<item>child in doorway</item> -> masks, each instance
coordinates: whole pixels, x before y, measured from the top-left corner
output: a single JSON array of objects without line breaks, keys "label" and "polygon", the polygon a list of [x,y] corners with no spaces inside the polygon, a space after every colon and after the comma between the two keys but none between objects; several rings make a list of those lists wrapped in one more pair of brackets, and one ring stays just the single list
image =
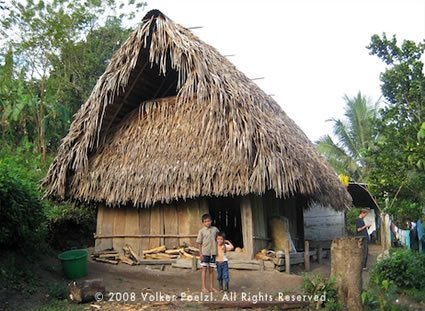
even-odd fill
[{"label": "child in doorway", "polygon": [[213,284],[214,274],[214,268],[216,268],[216,257],[217,253],[216,234],[220,231],[214,226],[212,226],[212,217],[208,214],[204,214],[201,219],[204,227],[199,230],[196,242],[199,244],[201,263],[202,270],[201,273],[202,292],[208,292],[208,289],[206,287],[206,276],[208,271],[209,282],[211,291],[218,292],[218,290],[214,288]]},{"label": "child in doorway", "polygon": [[219,288],[222,292],[223,290],[227,292],[229,289],[229,271],[228,264],[227,251],[230,251],[234,249],[234,247],[231,242],[225,239],[225,232],[219,232],[216,237],[217,245],[217,254],[216,258],[217,272],[217,277],[219,285]]}]

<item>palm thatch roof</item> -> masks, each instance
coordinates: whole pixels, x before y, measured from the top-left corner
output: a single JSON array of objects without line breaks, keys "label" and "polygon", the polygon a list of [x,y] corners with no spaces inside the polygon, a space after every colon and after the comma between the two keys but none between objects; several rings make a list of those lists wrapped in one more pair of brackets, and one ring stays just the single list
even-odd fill
[{"label": "palm thatch roof", "polygon": [[89,98],[76,114],[69,131],[63,141],[43,183],[47,196],[59,199],[70,199],[87,202],[105,202],[110,205],[131,204],[148,207],[154,203],[205,196],[245,195],[251,193],[261,194],[273,189],[278,197],[286,197],[301,193],[314,201],[330,205],[337,209],[344,209],[350,202],[350,197],[334,172],[317,152],[314,146],[300,129],[282,110],[277,103],[216,50],[199,39],[187,29],[175,23],[157,10],[148,13],[141,24],[114,55],[105,72],[99,79]]}]

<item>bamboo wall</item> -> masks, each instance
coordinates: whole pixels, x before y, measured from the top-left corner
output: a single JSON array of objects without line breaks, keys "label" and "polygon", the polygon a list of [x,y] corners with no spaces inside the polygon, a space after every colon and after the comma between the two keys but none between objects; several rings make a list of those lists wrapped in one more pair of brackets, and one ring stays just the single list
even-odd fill
[{"label": "bamboo wall", "polygon": [[144,249],[154,248],[160,245],[164,245],[168,248],[174,248],[185,243],[189,245],[196,246],[196,238],[198,231],[202,226],[201,217],[204,213],[208,213],[208,207],[205,200],[200,199],[170,204],[158,204],[149,208],[124,207],[116,208],[101,206],[98,208],[95,251],[112,248],[121,252],[124,245],[128,244],[140,255]]}]

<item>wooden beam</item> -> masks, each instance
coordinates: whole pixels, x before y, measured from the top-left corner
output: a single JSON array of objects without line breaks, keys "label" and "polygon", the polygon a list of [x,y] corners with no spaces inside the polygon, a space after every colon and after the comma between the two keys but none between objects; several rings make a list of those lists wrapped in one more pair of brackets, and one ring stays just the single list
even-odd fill
[{"label": "wooden beam", "polygon": [[250,259],[254,258],[253,231],[252,209],[251,204],[251,200],[250,196],[243,196],[241,202],[241,212],[242,232],[243,238],[244,252],[248,255]]},{"label": "wooden beam", "polygon": [[176,262],[176,260],[174,259],[141,259],[139,262],[140,265],[170,265]]},{"label": "wooden beam", "polygon": [[112,238],[196,238],[198,234],[188,234],[184,235],[170,234],[114,234],[106,235],[98,234],[100,235],[95,234],[94,237],[95,239]]},{"label": "wooden beam", "polygon": [[265,237],[253,236],[253,239],[256,240],[260,240],[271,241],[272,239],[268,237]]}]

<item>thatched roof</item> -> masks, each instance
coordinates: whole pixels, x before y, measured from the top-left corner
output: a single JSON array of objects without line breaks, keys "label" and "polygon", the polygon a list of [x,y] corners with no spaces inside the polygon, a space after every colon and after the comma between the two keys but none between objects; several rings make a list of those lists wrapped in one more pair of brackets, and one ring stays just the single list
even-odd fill
[{"label": "thatched roof", "polygon": [[87,202],[105,202],[111,205],[130,204],[148,206],[155,203],[205,196],[245,195],[251,193],[261,194],[273,189],[278,197],[288,197],[298,193],[318,202],[342,209],[351,202],[349,196],[333,171],[322,158],[302,131],[282,110],[277,103],[216,50],[199,39],[187,29],[175,23],[158,11],[151,11],[112,58],[105,72],[99,79],[89,98],[76,114],[67,135],[63,141],[43,183],[46,188],[46,195],[59,199],[70,199]]}]

